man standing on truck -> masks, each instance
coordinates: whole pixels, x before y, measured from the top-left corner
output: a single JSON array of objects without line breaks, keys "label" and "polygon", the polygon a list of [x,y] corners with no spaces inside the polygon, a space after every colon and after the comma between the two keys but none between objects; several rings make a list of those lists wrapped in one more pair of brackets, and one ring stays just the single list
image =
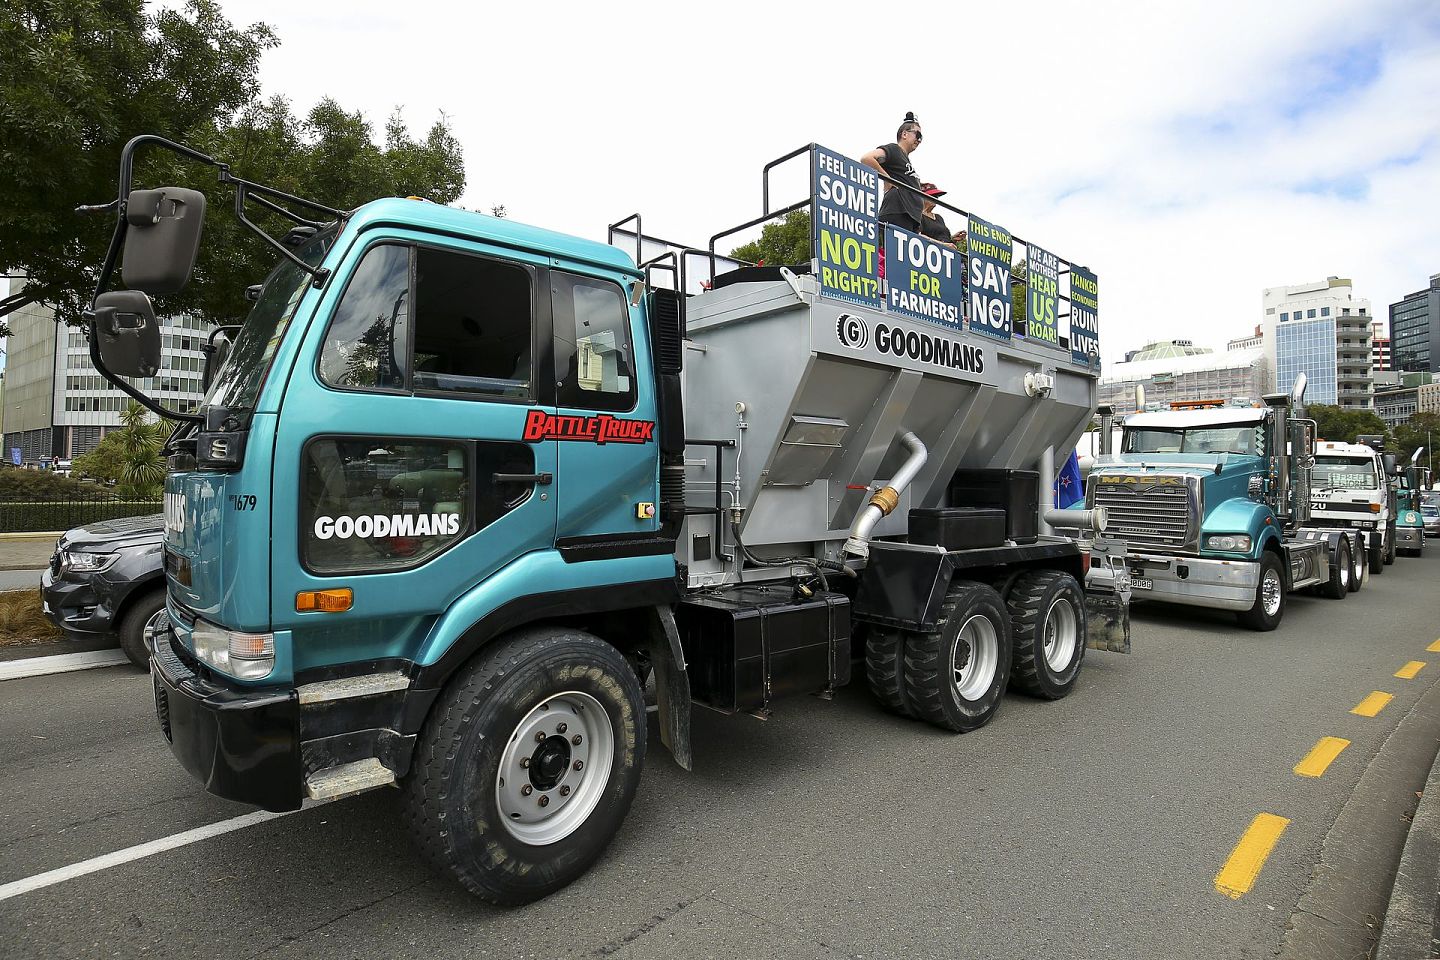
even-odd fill
[{"label": "man standing on truck", "polygon": [[878,217],[880,223],[891,223],[914,233],[920,233],[923,199],[919,192],[921,184],[908,157],[919,147],[923,138],[920,125],[913,112],[907,112],[905,119],[897,130],[895,142],[878,147],[861,157],[862,163],[895,181],[913,187],[914,191],[898,188],[892,183],[887,182]]}]

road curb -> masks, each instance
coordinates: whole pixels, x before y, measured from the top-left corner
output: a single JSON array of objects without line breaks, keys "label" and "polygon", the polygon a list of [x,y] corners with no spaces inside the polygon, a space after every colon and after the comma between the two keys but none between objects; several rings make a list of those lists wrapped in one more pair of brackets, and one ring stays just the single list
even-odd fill
[{"label": "road curb", "polygon": [[0,533],[0,542],[29,541],[54,541],[63,535],[64,531],[57,531],[53,532],[46,532]]},{"label": "road curb", "polygon": [[1408,833],[1385,915],[1380,939],[1374,955],[1375,960],[1422,960],[1436,956],[1440,941],[1437,937],[1437,923],[1440,919],[1440,756],[1432,766]]},{"label": "road curb", "polygon": [[1394,728],[1371,760],[1324,839],[1320,857],[1305,891],[1290,917],[1278,956],[1284,960],[1312,960],[1317,957],[1367,956],[1377,939],[1395,877],[1394,866],[1400,862],[1406,841],[1407,821],[1416,807],[1416,793],[1425,787],[1425,776],[1436,762],[1440,731],[1440,682],[1435,682],[1425,692]]},{"label": "road curb", "polygon": [[120,650],[99,650],[37,657],[0,663],[0,682],[27,678],[128,664],[128,658]]}]

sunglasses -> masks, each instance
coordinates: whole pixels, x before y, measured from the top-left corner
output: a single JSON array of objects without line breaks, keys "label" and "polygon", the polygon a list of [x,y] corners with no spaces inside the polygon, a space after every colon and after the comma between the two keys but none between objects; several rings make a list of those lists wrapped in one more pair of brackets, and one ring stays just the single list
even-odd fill
[{"label": "sunglasses", "polygon": [[918,145],[923,140],[923,136],[920,130],[916,130],[910,131],[914,136]]}]

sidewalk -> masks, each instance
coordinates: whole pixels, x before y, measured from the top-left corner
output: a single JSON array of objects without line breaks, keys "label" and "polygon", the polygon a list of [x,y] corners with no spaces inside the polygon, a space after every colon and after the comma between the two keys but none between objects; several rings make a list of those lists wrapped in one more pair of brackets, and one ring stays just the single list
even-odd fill
[{"label": "sidewalk", "polygon": [[60,532],[0,536],[0,571],[38,570],[48,565]]},{"label": "sidewalk", "polygon": [[1440,955],[1440,860],[1440,757],[1431,769],[1410,827],[1384,919],[1380,938],[1374,954],[1375,960],[1426,960]]}]

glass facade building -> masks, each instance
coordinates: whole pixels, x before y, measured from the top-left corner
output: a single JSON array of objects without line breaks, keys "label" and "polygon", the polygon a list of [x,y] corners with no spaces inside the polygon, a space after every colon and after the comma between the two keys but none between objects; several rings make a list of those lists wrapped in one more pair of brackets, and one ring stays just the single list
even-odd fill
[{"label": "glass facade building", "polygon": [[1431,275],[1428,287],[1410,294],[1390,306],[1390,339],[1392,369],[1407,372],[1440,372],[1440,274]]},{"label": "glass facade building", "polygon": [[1335,405],[1338,401],[1338,378],[1335,318],[1283,322],[1276,326],[1276,382],[1287,390],[1298,374],[1303,372],[1307,377],[1306,402]]}]

